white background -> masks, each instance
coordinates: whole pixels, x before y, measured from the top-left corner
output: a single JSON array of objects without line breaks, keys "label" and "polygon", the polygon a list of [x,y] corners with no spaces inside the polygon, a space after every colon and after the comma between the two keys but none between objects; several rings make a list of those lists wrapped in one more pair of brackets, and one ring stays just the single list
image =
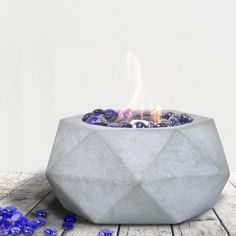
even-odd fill
[{"label": "white background", "polygon": [[17,1],[1,0],[0,5],[0,170],[15,170],[34,171],[46,168],[57,126],[60,118],[90,111],[97,107],[106,108],[122,108],[128,103],[134,91],[132,82],[126,78],[126,53],[128,49],[135,53],[141,61],[143,80],[154,103],[164,108],[172,108],[214,118],[224,147],[231,170],[236,170],[236,147],[235,143],[236,123],[236,94],[235,90],[236,68],[236,1],[230,0],[177,0],[123,0],[115,1],[111,0],[41,1]]}]

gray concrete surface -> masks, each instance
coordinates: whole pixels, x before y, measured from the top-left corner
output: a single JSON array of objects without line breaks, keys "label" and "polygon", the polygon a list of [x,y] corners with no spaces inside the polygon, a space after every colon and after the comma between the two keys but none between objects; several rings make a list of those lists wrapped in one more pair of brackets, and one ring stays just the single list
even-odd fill
[{"label": "gray concrete surface", "polygon": [[229,171],[224,152],[213,119],[193,115],[194,121],[190,124],[175,127],[154,129],[156,128],[142,129],[111,128],[89,125],[81,121],[81,115],[65,118],[60,121],[47,169],[46,174],[54,192],[64,207],[73,212],[95,223],[118,224],[168,224],[179,223],[199,215],[212,207],[223,188],[229,176]]}]

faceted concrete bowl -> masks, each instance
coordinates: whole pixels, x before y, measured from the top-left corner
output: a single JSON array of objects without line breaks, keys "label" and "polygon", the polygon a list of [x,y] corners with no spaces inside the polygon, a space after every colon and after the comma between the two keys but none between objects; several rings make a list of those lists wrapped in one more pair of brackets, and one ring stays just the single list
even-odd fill
[{"label": "faceted concrete bowl", "polygon": [[133,129],[125,128],[112,128],[90,125],[81,121],[81,115],[60,120],[58,129],[46,173],[54,192],[64,207],[82,217],[95,223],[150,224],[162,224],[179,223],[201,214],[212,207],[223,188],[229,176],[229,171],[224,152],[213,119],[192,115],[194,119],[192,123],[180,126],[165,128]]}]

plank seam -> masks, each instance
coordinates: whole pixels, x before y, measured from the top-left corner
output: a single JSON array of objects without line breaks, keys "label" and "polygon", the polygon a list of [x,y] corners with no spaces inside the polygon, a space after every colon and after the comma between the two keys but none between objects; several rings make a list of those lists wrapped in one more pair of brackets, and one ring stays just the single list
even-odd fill
[{"label": "plank seam", "polygon": [[229,180],[228,181],[235,189],[236,187],[236,185]]},{"label": "plank seam", "polygon": [[52,193],[52,191],[50,191],[42,198],[30,209],[26,215],[27,216],[39,205],[42,201]]},{"label": "plank seam", "polygon": [[33,176],[30,178],[25,180],[24,182],[24,180],[20,183],[21,184],[13,189],[11,190],[13,191],[11,191],[2,197],[0,199],[1,200],[7,197],[11,194],[17,190],[22,186],[29,182],[34,176]]},{"label": "plank seam", "polygon": [[217,213],[213,207],[212,209],[215,214],[217,218],[220,222],[222,226],[226,232],[228,236],[231,236],[230,233],[224,224],[222,220]]},{"label": "plank seam", "polygon": [[117,231],[116,236],[119,236],[120,230],[121,225],[119,223]]},{"label": "plank seam", "polygon": [[173,230],[173,225],[172,224],[170,225],[171,229],[172,236],[175,236],[174,229]]}]

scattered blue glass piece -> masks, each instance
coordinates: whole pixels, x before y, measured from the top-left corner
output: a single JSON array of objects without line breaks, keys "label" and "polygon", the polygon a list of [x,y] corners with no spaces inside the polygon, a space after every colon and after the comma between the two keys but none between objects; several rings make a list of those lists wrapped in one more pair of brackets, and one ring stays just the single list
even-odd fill
[{"label": "scattered blue glass piece", "polygon": [[6,206],[3,210],[3,214],[10,216],[12,216],[17,210],[16,206]]},{"label": "scattered blue glass piece", "polygon": [[4,208],[0,207],[0,215],[1,217],[4,213]]},{"label": "scattered blue glass piece", "polygon": [[52,227],[48,227],[44,230],[44,234],[47,236],[54,236],[58,233],[57,232],[56,228]]},{"label": "scattered blue glass piece", "polygon": [[37,222],[38,226],[42,226],[46,224],[46,219],[42,217],[36,217],[38,218],[33,219]]},{"label": "scattered blue glass piece", "polygon": [[43,209],[40,209],[36,211],[35,214],[36,217],[41,217],[46,218],[47,216],[47,211]]},{"label": "scattered blue glass piece", "polygon": [[12,219],[10,218],[8,218],[4,217],[4,225],[7,229],[13,226],[14,226],[14,222],[10,220]]},{"label": "scattered blue glass piece", "polygon": [[34,220],[28,221],[28,224],[27,225],[32,228],[35,229],[39,227],[38,223]]},{"label": "scattered blue glass piece", "polygon": [[22,231],[24,234],[28,235],[32,235],[34,233],[34,229],[31,227],[27,226],[23,228]]},{"label": "scattered blue glass piece", "polygon": [[99,231],[99,236],[112,236],[112,231],[105,229],[103,229]]},{"label": "scattered blue glass piece", "polygon": [[10,228],[8,232],[10,235],[19,235],[21,233],[21,229],[20,228],[15,226],[15,227]]},{"label": "scattered blue glass piece", "polygon": [[16,222],[15,220],[15,225],[20,228],[22,228],[26,226],[27,226],[28,222],[28,218],[24,216],[23,216],[19,217],[19,218]]},{"label": "scattered blue glass piece", "polygon": [[5,224],[6,216],[0,216],[0,225],[4,225]]},{"label": "scattered blue glass piece", "polygon": [[3,227],[1,228],[0,229],[0,236],[7,235],[8,234],[8,230],[4,227]]},{"label": "scattered blue glass piece", "polygon": [[16,212],[12,215],[11,219],[13,222],[14,220],[14,222],[19,220],[21,216],[22,216],[24,215],[20,212]]},{"label": "scattered blue glass piece", "polygon": [[73,214],[69,214],[64,217],[64,222],[68,222],[75,223],[76,221],[76,216]]},{"label": "scattered blue glass piece", "polygon": [[72,229],[74,225],[73,224],[72,222],[66,222],[64,221],[62,225],[62,228],[66,230],[68,230]]},{"label": "scattered blue glass piece", "polygon": [[138,121],[134,123],[133,126],[135,128],[148,128],[148,126],[146,125],[144,125],[146,124],[140,121]]}]

